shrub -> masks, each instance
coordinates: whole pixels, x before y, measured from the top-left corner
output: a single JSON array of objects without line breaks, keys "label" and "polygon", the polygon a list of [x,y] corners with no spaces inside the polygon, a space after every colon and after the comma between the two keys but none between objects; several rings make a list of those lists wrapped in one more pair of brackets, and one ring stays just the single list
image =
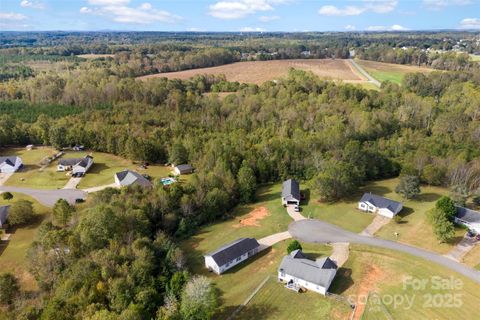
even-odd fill
[{"label": "shrub", "polygon": [[297,240],[294,240],[290,242],[287,248],[288,255],[289,254],[296,250],[302,250],[302,246],[301,245]]}]

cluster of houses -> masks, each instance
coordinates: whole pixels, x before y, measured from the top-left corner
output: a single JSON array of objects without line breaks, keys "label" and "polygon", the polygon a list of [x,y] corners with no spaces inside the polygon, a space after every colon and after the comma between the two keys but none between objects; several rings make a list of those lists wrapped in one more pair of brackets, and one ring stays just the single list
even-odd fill
[{"label": "cluster of houses", "polygon": [[[338,268],[337,264],[327,256],[314,260],[310,259],[300,250],[295,250],[288,255],[284,256],[278,268],[278,281],[285,284],[286,288],[296,291],[310,290],[319,294],[326,295],[336,275]],[[261,251],[261,246],[255,238],[241,238],[205,255],[204,254],[205,268],[219,275],[236,266]],[[366,212],[378,214],[385,217],[392,218],[403,210],[403,203],[370,193],[365,193],[358,203],[358,209]],[[299,183],[293,179],[289,179],[282,184],[281,202],[285,206],[298,206],[301,200],[300,187]],[[477,233],[480,233],[480,212],[457,206],[457,214],[455,218],[455,222],[466,226]]]}]

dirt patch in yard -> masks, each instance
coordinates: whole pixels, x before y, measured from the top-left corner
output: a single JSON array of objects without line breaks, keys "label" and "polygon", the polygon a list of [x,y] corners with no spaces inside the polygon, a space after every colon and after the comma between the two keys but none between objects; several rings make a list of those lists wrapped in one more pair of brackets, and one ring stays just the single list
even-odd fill
[{"label": "dirt patch in yard", "polygon": [[376,285],[386,278],[386,274],[381,268],[374,264],[370,264],[370,265],[366,267],[367,273],[360,279],[362,279],[358,285],[356,292],[356,302],[357,308],[353,319],[357,320],[361,319],[363,313],[365,308],[366,298],[370,292],[377,289]]},{"label": "dirt patch in yard", "polygon": [[256,226],[256,227],[260,226],[259,221],[260,220],[264,219],[265,217],[269,215],[268,209],[262,206],[263,207],[258,207],[251,211],[245,219],[241,219],[237,225],[236,223],[233,227],[237,228],[241,227],[250,226]]}]

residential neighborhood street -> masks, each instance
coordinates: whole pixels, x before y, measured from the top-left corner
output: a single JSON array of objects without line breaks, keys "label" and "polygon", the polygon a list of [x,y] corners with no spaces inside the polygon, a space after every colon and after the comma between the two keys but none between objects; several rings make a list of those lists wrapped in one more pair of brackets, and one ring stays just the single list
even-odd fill
[{"label": "residential neighborhood street", "polygon": [[350,232],[329,223],[314,219],[310,220],[295,221],[289,225],[289,231],[293,238],[306,242],[313,243],[328,243],[347,242],[367,245],[379,247],[387,249],[399,251],[410,254],[441,265],[459,273],[467,277],[480,284],[480,272],[441,255],[418,248],[396,242],[368,236],[365,236]]},{"label": "residential neighborhood street", "polygon": [[30,196],[34,198],[44,205],[48,207],[53,207],[57,200],[62,199],[67,200],[70,204],[74,204],[76,199],[86,199],[86,194],[84,191],[75,189],[44,190],[27,188],[21,188],[9,186],[0,186],[0,192],[15,192],[24,194]]}]

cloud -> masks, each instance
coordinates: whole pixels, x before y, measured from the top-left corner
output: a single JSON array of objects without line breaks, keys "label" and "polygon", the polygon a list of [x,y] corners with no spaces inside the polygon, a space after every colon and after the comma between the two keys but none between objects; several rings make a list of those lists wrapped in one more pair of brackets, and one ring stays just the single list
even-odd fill
[{"label": "cloud", "polygon": [[327,5],[321,7],[318,12],[320,15],[333,16],[352,16],[359,15],[365,12],[365,8],[362,8],[354,6],[348,6],[341,8],[331,5]]},{"label": "cloud", "polygon": [[262,32],[266,31],[266,29],[257,27],[253,28],[255,27],[244,27],[239,30],[242,32]]},{"label": "cloud", "polygon": [[471,4],[474,2],[471,0],[423,0],[423,6],[430,10],[440,10],[446,7],[451,6],[462,6]]},{"label": "cloud", "polygon": [[228,0],[226,1],[219,1],[209,6],[209,14],[214,17],[220,19],[228,20],[237,19],[243,18],[249,15],[254,14],[258,12],[263,12],[270,11],[274,10],[274,5],[282,4],[290,1],[288,0]]},{"label": "cloud", "polygon": [[131,2],[129,1],[131,0],[87,0],[89,4],[94,5],[106,6],[117,5],[125,5]]},{"label": "cloud", "polygon": [[382,14],[390,12],[394,10],[398,4],[398,0],[363,0],[361,6],[351,6],[339,7],[332,5],[326,5],[321,7],[318,12],[320,15],[331,16],[355,16],[360,15],[367,12],[372,12]]},{"label": "cloud", "polygon": [[464,18],[460,23],[460,28],[465,29],[480,29],[480,18]]},{"label": "cloud", "polygon": [[366,30],[371,31],[404,31],[409,30],[409,29],[397,24],[395,24],[391,26],[370,26],[366,28]]},{"label": "cloud", "polygon": [[343,28],[346,30],[351,31],[356,30],[356,27],[353,25],[347,25]]},{"label": "cloud", "polygon": [[156,22],[162,22],[171,23],[176,22],[182,19],[180,16],[175,15],[163,10],[156,9],[148,2],[143,3],[138,7],[136,8],[128,6],[131,0],[88,0],[89,4],[99,6],[93,8],[83,7],[79,11],[84,14],[92,14],[110,17],[113,21],[121,23],[140,24],[148,24]]},{"label": "cloud", "polygon": [[42,9],[44,8],[44,3],[37,1],[30,1],[24,0],[20,2],[20,6],[25,8]]},{"label": "cloud", "polygon": [[25,15],[17,13],[11,12],[0,12],[0,20],[18,21],[25,20],[27,17]]},{"label": "cloud", "polygon": [[276,20],[278,20],[281,18],[278,16],[260,16],[259,19],[259,21],[264,22],[268,22]]}]

